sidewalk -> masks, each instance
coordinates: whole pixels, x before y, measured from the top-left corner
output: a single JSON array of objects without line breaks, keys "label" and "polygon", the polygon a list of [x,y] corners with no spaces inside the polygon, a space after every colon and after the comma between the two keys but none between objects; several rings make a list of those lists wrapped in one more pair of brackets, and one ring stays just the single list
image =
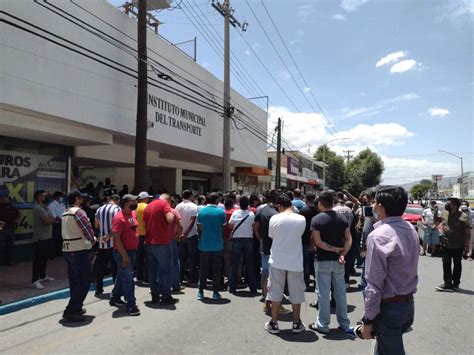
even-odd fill
[{"label": "sidewalk", "polygon": [[68,280],[66,263],[62,257],[58,257],[53,260],[49,260],[46,268],[47,274],[55,279],[53,282],[44,282],[45,289],[34,289],[31,284],[32,268],[32,262],[23,262],[14,267],[0,266],[0,298],[2,305],[38,296],[69,287]]}]

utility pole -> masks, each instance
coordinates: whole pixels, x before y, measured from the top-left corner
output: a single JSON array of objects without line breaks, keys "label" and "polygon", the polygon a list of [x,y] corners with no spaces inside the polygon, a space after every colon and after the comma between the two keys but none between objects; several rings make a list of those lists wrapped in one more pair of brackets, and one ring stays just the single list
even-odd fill
[{"label": "utility pole", "polygon": [[353,153],[355,151],[353,150],[343,150],[344,153],[346,153],[347,162],[348,164],[350,160],[353,156],[349,153]]},{"label": "utility pole", "polygon": [[148,124],[147,115],[147,49],[147,0],[138,0],[138,21],[137,30],[138,72],[137,95],[137,109],[136,124],[135,149],[134,190],[136,194],[146,189],[147,145],[147,128]]},{"label": "utility pole", "polygon": [[275,184],[275,188],[276,190],[280,189],[281,179],[281,118],[278,118],[278,123],[276,128],[277,134],[277,152],[276,159]]},{"label": "utility pole", "polygon": [[212,5],[224,18],[224,101],[223,124],[223,160],[222,164],[223,168],[223,175],[222,192],[228,192],[231,188],[231,136],[230,131],[231,125],[230,123],[233,112],[230,102],[230,25],[241,28],[245,32],[248,24],[245,21],[242,25],[239,21],[237,21],[233,15],[234,10],[230,6],[230,0],[224,0],[223,5],[218,1],[213,0]]}]

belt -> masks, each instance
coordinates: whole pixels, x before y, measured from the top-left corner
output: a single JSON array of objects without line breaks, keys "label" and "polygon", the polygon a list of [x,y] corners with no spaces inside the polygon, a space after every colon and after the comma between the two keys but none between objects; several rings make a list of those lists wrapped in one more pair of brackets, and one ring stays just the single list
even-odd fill
[{"label": "belt", "polygon": [[396,303],[413,301],[414,298],[412,293],[408,295],[398,295],[388,298],[382,300],[382,303]]}]

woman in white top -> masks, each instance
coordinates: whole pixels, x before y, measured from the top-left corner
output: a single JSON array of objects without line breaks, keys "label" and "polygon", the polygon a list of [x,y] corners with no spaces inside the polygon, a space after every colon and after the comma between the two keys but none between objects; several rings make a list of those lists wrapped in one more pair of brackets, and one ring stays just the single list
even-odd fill
[{"label": "woman in white top", "polygon": [[248,210],[249,204],[249,198],[246,196],[241,196],[239,201],[240,209],[234,211],[231,216],[229,221],[229,225],[232,229],[232,266],[231,275],[229,283],[229,292],[235,293],[236,291],[237,276],[240,265],[241,254],[243,256],[246,267],[247,280],[251,293],[257,293],[257,285],[255,276],[253,255],[254,251],[253,234],[254,213]]}]

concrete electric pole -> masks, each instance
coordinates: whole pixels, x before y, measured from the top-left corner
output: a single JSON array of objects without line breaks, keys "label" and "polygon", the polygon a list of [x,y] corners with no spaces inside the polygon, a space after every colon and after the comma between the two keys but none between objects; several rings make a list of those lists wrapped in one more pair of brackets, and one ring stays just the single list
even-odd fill
[{"label": "concrete electric pole", "polygon": [[276,190],[280,189],[281,185],[281,118],[278,118],[278,123],[276,128],[277,134],[277,149],[275,173],[275,188]]},{"label": "concrete electric pole", "polygon": [[222,191],[226,192],[230,191],[231,187],[231,134],[230,136],[231,119],[233,112],[230,102],[230,25],[241,28],[245,32],[247,25],[246,21],[242,24],[238,21],[237,21],[233,15],[234,10],[230,6],[230,0],[224,0],[223,5],[218,1],[213,0],[212,5],[224,18],[224,96],[223,129],[223,176]]},{"label": "concrete electric pole", "polygon": [[147,165],[147,127],[148,123],[147,116],[147,99],[148,95],[147,80],[147,12],[147,0],[139,0],[138,3],[137,47],[138,55],[138,71],[137,94],[137,108],[136,125],[135,148],[134,190],[136,194],[147,189],[146,169]]}]

